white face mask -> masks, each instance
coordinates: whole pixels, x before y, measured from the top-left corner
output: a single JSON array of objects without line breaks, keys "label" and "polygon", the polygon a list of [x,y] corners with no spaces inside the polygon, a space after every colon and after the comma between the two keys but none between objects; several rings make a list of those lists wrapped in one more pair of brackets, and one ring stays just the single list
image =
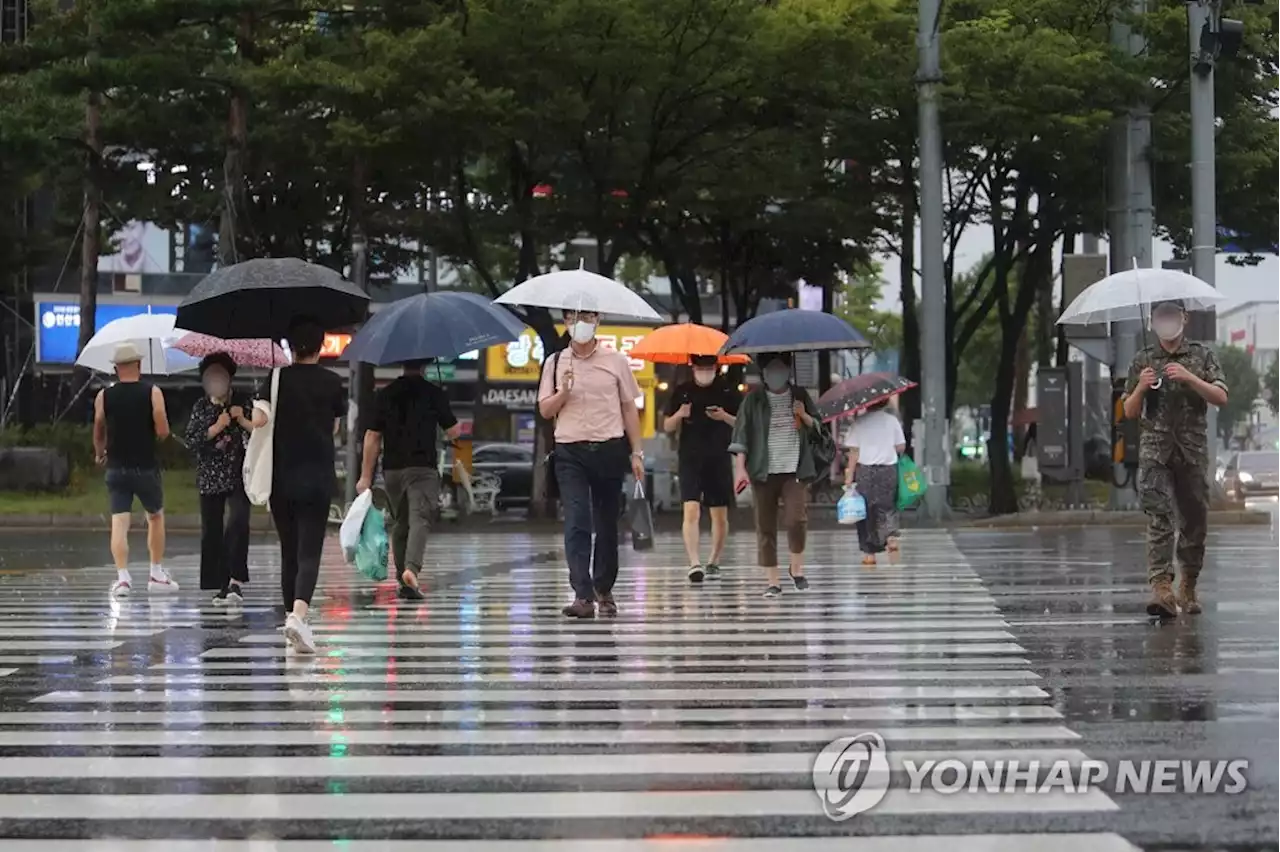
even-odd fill
[{"label": "white face mask", "polygon": [[1163,341],[1172,341],[1177,339],[1182,335],[1184,324],[1181,319],[1173,318],[1162,318],[1153,321],[1152,328],[1156,335]]},{"label": "white face mask", "polygon": [[596,329],[596,324],[579,320],[572,325],[570,332],[572,341],[580,345],[586,345],[595,339]]},{"label": "white face mask", "polygon": [[716,374],[714,369],[695,369],[693,372],[694,382],[700,386],[708,386],[713,382]]}]

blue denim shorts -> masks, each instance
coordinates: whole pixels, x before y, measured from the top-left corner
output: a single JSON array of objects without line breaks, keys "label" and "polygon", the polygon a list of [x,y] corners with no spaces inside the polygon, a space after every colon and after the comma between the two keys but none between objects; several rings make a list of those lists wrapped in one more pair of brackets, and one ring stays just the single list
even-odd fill
[{"label": "blue denim shorts", "polygon": [[163,510],[163,490],[160,470],[153,469],[113,468],[106,471],[105,480],[109,497],[110,511],[112,515],[131,513],[135,497],[146,513],[153,516]]}]

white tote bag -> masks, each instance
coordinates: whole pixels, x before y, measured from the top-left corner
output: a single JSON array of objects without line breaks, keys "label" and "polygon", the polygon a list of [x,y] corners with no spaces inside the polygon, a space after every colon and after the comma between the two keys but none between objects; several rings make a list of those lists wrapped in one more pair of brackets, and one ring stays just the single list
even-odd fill
[{"label": "white tote bag", "polygon": [[243,474],[246,493],[252,505],[265,506],[270,501],[273,472],[273,458],[274,412],[278,397],[280,369],[274,369],[271,376],[270,401],[254,400],[254,412],[262,411],[267,417],[267,423],[251,433],[245,456]]}]

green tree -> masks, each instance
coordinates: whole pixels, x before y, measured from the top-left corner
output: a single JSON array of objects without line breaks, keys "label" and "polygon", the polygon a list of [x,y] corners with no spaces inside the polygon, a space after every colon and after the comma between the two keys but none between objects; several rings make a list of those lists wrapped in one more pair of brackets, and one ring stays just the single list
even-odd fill
[{"label": "green tree", "polygon": [[861,332],[871,345],[871,351],[877,353],[900,352],[902,345],[902,314],[877,308],[882,296],[884,282],[882,276],[882,265],[876,261],[860,264],[849,274],[841,290],[841,298],[838,303],[836,313]]},{"label": "green tree", "polygon": [[1229,391],[1227,404],[1218,409],[1218,433],[1224,442],[1229,441],[1243,423],[1248,425],[1262,386],[1262,380],[1255,368],[1250,353],[1240,347],[1226,346],[1218,349],[1217,353]]},{"label": "green tree", "polygon": [[1280,359],[1273,359],[1271,364],[1262,378],[1262,391],[1270,408],[1274,414],[1280,413]]}]

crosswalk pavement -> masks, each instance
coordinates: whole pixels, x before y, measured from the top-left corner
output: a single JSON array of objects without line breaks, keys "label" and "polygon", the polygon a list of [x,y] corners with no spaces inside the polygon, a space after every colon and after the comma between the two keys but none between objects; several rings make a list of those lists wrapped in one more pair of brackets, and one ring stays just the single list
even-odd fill
[{"label": "crosswalk pavement", "polygon": [[[174,559],[169,568],[185,587],[173,598],[108,602],[109,568],[86,569],[51,598],[46,577],[0,578],[0,841],[6,851],[384,850],[558,852],[827,852],[831,850],[991,852],[1119,852],[1136,848],[1087,819],[1118,809],[1103,792],[1049,795],[911,792],[901,782],[905,760],[1086,760],[990,593],[945,533],[911,532],[900,566],[859,567],[847,533],[814,533],[809,554],[812,589],[767,601],[757,568],[729,567],[719,581],[688,585],[679,541],[662,537],[648,553],[624,552],[616,620],[568,623],[557,614],[568,592],[554,537],[510,534],[441,537],[434,544],[429,600],[406,604],[343,568],[331,543],[314,609],[318,654],[311,659],[286,652],[274,608],[279,564],[271,548],[254,548],[248,600],[238,611],[215,610],[195,587],[195,559]],[[827,819],[812,781],[813,758],[827,742],[869,730],[885,741],[894,782],[876,808],[845,823]],[[725,565],[751,566],[755,541],[741,534],[732,537]]]}]

